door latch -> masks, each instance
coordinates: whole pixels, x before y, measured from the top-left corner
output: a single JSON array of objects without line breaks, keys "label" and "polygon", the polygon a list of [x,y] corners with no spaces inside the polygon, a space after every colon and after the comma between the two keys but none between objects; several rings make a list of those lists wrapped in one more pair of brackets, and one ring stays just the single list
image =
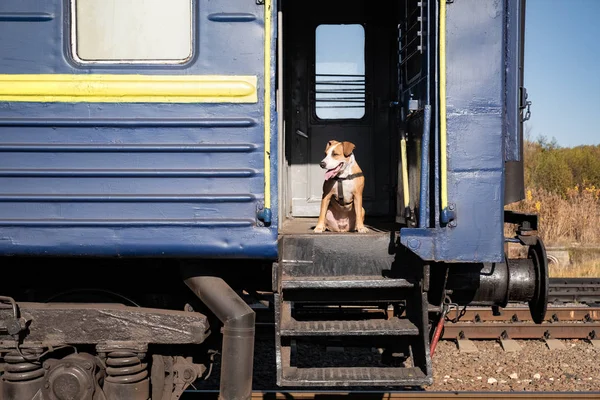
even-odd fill
[{"label": "door latch", "polygon": [[522,114],[522,116],[521,121],[524,122],[530,119],[531,114],[530,107],[532,103],[529,99],[528,101],[528,96],[527,89],[524,87],[520,87],[520,89],[519,110],[525,110],[524,114]]}]

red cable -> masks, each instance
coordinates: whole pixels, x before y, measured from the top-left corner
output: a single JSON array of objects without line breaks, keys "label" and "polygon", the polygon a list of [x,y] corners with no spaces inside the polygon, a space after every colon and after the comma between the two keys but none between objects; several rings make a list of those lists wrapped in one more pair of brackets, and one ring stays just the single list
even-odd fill
[{"label": "red cable", "polygon": [[432,341],[430,345],[430,356],[433,357],[436,347],[442,332],[446,313],[442,312],[439,320],[437,324],[436,328]]}]

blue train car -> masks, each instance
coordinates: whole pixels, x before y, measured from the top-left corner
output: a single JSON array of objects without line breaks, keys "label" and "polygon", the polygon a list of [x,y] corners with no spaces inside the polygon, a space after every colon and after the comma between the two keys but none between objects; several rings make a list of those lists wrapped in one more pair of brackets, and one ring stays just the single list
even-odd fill
[{"label": "blue train car", "polygon": [[[525,0],[414,0],[299,2],[287,0],[4,0],[0,5],[0,250],[4,276],[0,292],[0,356],[5,365],[0,381],[0,397],[15,400],[67,398],[165,400],[178,398],[187,387],[210,373],[211,349],[220,349],[222,399],[249,399],[252,383],[256,311],[248,305],[260,299],[275,326],[276,384],[289,387],[416,386],[432,384],[431,355],[449,308],[474,304],[501,307],[510,302],[528,302],[535,322],[543,321],[547,302],[547,262],[543,242],[536,236],[537,216],[504,211],[505,205],[523,199],[522,124],[530,107],[523,81]],[[331,365],[302,351],[332,342],[384,349],[376,365]],[[527,247],[528,258],[508,259],[508,242]],[[515,224],[514,238],[503,235],[506,223]]]}]

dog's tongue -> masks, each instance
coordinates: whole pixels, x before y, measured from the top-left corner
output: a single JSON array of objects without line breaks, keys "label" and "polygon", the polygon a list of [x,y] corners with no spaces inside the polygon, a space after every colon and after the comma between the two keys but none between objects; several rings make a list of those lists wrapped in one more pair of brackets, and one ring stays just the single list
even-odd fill
[{"label": "dog's tongue", "polygon": [[337,174],[339,171],[342,165],[343,164],[339,164],[336,168],[332,169],[326,171],[325,178],[325,180],[328,180]]}]

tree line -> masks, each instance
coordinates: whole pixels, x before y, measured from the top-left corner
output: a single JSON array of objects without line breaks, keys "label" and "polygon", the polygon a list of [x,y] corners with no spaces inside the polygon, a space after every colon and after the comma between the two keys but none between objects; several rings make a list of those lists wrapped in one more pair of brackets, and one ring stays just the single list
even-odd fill
[{"label": "tree line", "polygon": [[564,196],[571,190],[575,188],[579,189],[600,190],[600,145],[585,145],[569,148],[559,146],[555,139],[549,140],[543,135],[534,140],[524,140],[524,158],[525,184],[527,188],[541,189]]}]

